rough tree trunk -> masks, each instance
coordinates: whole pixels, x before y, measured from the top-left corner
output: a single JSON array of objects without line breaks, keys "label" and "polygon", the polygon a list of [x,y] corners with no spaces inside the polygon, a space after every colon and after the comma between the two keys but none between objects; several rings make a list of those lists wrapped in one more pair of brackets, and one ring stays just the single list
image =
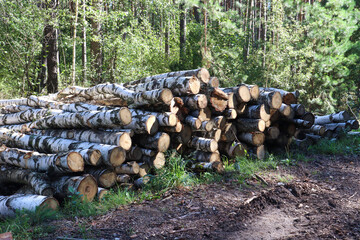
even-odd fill
[{"label": "rough tree trunk", "polygon": [[116,174],[113,170],[107,169],[92,168],[88,168],[87,167],[86,172],[95,178],[97,182],[100,187],[109,188],[113,186],[116,182]]},{"label": "rough tree trunk", "polygon": [[188,146],[196,149],[199,150],[207,152],[215,152],[218,148],[218,143],[213,139],[208,139],[200,137],[193,136],[191,140],[189,141]]},{"label": "rough tree trunk", "polygon": [[142,147],[156,150],[160,152],[164,152],[169,148],[170,144],[170,137],[167,133],[159,132],[152,136],[146,136],[142,135],[136,136],[137,143]]},{"label": "rough tree trunk", "polygon": [[29,122],[34,121],[34,120],[46,117],[51,116],[62,114],[63,112],[62,110],[46,109],[29,109],[27,110],[15,113],[0,115],[0,125],[13,124],[17,124]]},{"label": "rough tree trunk", "polygon": [[237,119],[236,120],[236,127],[239,133],[240,132],[250,132],[257,131],[264,132],[266,125],[264,120],[260,119],[253,119],[243,118],[239,118]]},{"label": "rough tree trunk", "polygon": [[2,166],[0,170],[0,181],[3,182],[14,182],[19,183],[26,184],[32,187],[34,190],[36,194],[47,196],[52,196],[54,192],[52,187],[47,177],[44,173],[32,172],[31,170],[27,169],[23,169],[5,166]]},{"label": "rough tree trunk", "polygon": [[96,195],[97,194],[98,186],[95,179],[90,175],[86,174],[87,175],[79,176],[64,176],[60,178],[59,178],[52,182],[52,185],[55,190],[55,196],[59,197],[60,198],[64,198],[76,194],[74,193],[78,193],[82,200],[92,201]]},{"label": "rough tree trunk", "polygon": [[101,143],[110,145],[121,146],[124,150],[128,150],[131,148],[132,142],[131,138],[129,133],[125,132],[111,132],[96,130],[65,130],[61,129],[61,130],[54,129],[40,130],[32,129],[30,132],[35,135],[44,135],[54,137],[64,138],[79,141],[98,143]]},{"label": "rough tree trunk", "polygon": [[17,210],[21,210],[25,209],[30,211],[34,211],[38,208],[49,208],[55,210],[59,207],[59,203],[58,202],[55,198],[46,196],[33,195],[25,194],[14,194],[16,195],[8,196],[0,196],[0,215],[5,218],[7,217],[11,217],[15,216]]},{"label": "rough tree trunk", "polygon": [[172,127],[176,125],[178,121],[176,114],[169,112],[162,113],[158,112],[151,112],[135,109],[129,109],[132,115],[132,116],[141,115],[152,115],[156,116],[157,120],[158,120],[159,126],[165,126]]},{"label": "rough tree trunk", "polygon": [[8,164],[22,168],[34,170],[40,172],[70,173],[71,172],[80,172],[84,170],[84,162],[82,157],[80,153],[74,152],[63,153],[53,154],[45,154],[13,148],[8,148],[3,145],[0,149],[0,163],[4,164]]},{"label": "rough tree trunk", "polygon": [[102,159],[103,163],[109,166],[117,166],[122,164],[125,160],[125,150],[117,146],[76,141],[72,140],[52,137],[41,136],[21,134],[17,133],[12,133],[5,129],[0,129],[0,139],[9,146],[17,147],[30,150],[35,150],[40,152],[51,153],[65,152],[69,151],[73,149],[95,149],[101,151]]}]

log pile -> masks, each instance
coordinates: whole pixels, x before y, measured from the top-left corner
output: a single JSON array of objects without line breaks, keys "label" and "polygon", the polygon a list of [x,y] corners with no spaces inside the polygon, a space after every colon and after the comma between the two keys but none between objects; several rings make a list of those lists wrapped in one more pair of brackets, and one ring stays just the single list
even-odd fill
[{"label": "log pile", "polygon": [[[55,94],[18,99],[0,100],[0,139],[3,145],[0,149],[0,181],[16,183],[19,187],[0,194],[14,197],[0,197],[0,201],[4,201],[9,206],[8,201],[25,201],[27,197],[34,203],[28,207],[32,210],[34,204],[45,205],[55,209],[58,204],[55,198],[60,201],[75,192],[79,193],[82,199],[93,200],[96,196],[101,199],[111,187],[133,184],[140,187],[150,179],[146,176],[154,169],[162,168],[166,163],[165,152],[169,149],[174,149],[183,155],[189,155],[188,168],[193,171],[223,171],[222,156],[229,158],[250,155],[261,159],[265,157],[267,149],[282,148],[289,145],[295,135],[297,140],[302,136],[308,137],[312,135],[324,136],[328,129],[332,136],[349,127],[358,128],[358,121],[349,121],[349,116],[344,113],[325,116],[315,116],[298,103],[299,91],[289,92],[274,88],[261,88],[256,85],[240,84],[234,87],[220,88],[218,79],[211,76],[205,68],[167,73],[148,77],[123,84],[101,84],[88,88],[75,86],[66,88]],[[9,210],[0,210],[0,215],[11,215]],[[33,201],[34,196],[42,196]]]}]

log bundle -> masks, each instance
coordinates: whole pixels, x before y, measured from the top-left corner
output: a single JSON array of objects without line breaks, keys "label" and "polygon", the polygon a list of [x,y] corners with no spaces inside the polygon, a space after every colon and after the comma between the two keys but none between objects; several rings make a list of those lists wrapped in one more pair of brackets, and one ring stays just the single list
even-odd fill
[{"label": "log bundle", "polygon": [[[0,140],[3,145],[0,148],[0,182],[13,183],[19,186],[1,194],[14,197],[3,197],[3,202],[20,200],[23,208],[34,209],[34,203],[43,206],[45,198],[50,208],[56,208],[57,204],[55,198],[60,201],[69,196],[75,194],[90,201],[102,198],[109,188],[133,185],[141,186],[150,180],[147,175],[164,166],[167,160],[164,153],[169,149],[174,149],[181,154],[189,156],[188,168],[194,172],[211,171],[222,172],[224,168],[222,162],[222,156],[233,158],[250,155],[262,160],[268,150],[287,147],[293,139],[297,141],[313,136],[324,137],[333,137],[346,130],[358,128],[359,124],[345,112],[323,116],[315,116],[298,103],[299,91],[289,92],[275,88],[260,88],[256,85],[239,84],[233,87],[219,88],[219,79],[210,76],[208,70],[202,68],[193,70],[165,73],[122,84],[106,83],[87,88],[75,86],[66,88],[55,94],[18,99],[0,100]],[[39,201],[34,201],[28,207],[22,203],[35,198],[38,196]],[[0,209],[0,215],[6,216],[11,215],[10,211]]]}]

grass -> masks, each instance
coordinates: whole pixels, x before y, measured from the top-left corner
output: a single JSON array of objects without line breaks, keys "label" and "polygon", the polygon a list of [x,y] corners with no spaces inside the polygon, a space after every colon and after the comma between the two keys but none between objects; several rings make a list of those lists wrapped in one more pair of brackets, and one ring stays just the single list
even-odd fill
[{"label": "grass", "polygon": [[[187,163],[191,160],[182,157],[174,151],[167,153],[167,163],[165,167],[155,171],[155,175],[149,175],[150,181],[141,190],[137,191],[125,188],[119,188],[116,190],[111,190],[102,200],[93,202],[81,201],[81,197],[76,193],[65,201],[61,209],[57,212],[38,209],[34,212],[29,212],[21,211],[17,213],[15,218],[7,219],[0,222],[0,232],[12,232],[15,239],[28,239],[46,237],[49,233],[55,231],[54,226],[47,224],[51,220],[56,219],[82,217],[88,217],[103,214],[122,205],[160,198],[167,191],[185,186],[190,187],[200,184],[206,184],[231,180],[236,183],[243,184],[245,180],[253,177],[255,173],[271,169],[275,169],[280,165],[289,166],[297,164],[298,161],[312,161],[303,152],[293,151],[288,151],[282,156],[269,155],[266,159],[262,160],[251,159],[247,157],[238,157],[232,160],[225,158],[222,159],[224,164],[225,174],[220,174],[212,172],[195,173],[187,170]],[[352,154],[360,152],[360,137],[354,137],[343,138],[338,141],[324,140],[315,145],[310,147],[308,152],[319,154]],[[89,224],[85,220],[79,228],[79,233],[85,237],[88,233]],[[291,178],[284,176],[279,176],[279,181],[288,182]]]},{"label": "grass", "polygon": [[359,154],[360,152],[360,137],[358,136],[346,136],[348,137],[343,137],[335,141],[327,139],[324,139],[317,143],[316,145],[310,146],[309,150],[311,153],[318,154],[342,155]]}]

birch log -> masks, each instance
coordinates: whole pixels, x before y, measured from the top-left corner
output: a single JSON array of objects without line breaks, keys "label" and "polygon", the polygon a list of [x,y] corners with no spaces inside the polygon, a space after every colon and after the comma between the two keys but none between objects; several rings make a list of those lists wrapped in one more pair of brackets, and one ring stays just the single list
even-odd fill
[{"label": "birch log", "polygon": [[126,153],[126,160],[138,161],[139,160],[142,158],[143,154],[140,147],[136,146],[132,146],[130,150]]},{"label": "birch log", "polygon": [[259,132],[254,132],[250,133],[242,133],[238,134],[239,141],[240,140],[244,142],[255,146],[259,146],[263,144],[265,140],[265,135],[263,133]]},{"label": "birch log", "polygon": [[223,92],[228,93],[234,93],[239,104],[240,103],[245,102],[249,102],[251,98],[250,92],[249,88],[245,85],[241,85],[237,87],[225,88],[220,88]]},{"label": "birch log", "polygon": [[34,172],[28,169],[24,169],[6,166],[1,166],[0,171],[0,181],[3,182],[13,182],[30,185],[34,190],[36,194],[48,196],[52,196],[54,192],[46,175],[43,173]]},{"label": "birch log", "polygon": [[55,190],[55,196],[62,198],[68,197],[75,194],[76,193],[78,193],[82,200],[92,201],[96,195],[98,188],[98,186],[95,179],[90,175],[86,174],[87,175],[79,176],[64,176],[53,181],[52,185]]},{"label": "birch log", "polygon": [[41,118],[62,114],[63,112],[62,110],[44,109],[31,109],[27,110],[15,113],[7,114],[0,115],[0,125],[12,124],[16,124],[30,122]]},{"label": "birch log", "polygon": [[208,83],[210,79],[210,75],[207,69],[203,68],[199,68],[201,69],[187,70],[165,73],[157,75],[146,77],[139,80],[129,82],[125,83],[124,84],[125,87],[142,83],[146,83],[149,82],[166,78],[175,77],[189,77],[193,76],[197,77],[200,81],[204,83]]},{"label": "birch log", "polygon": [[2,218],[11,217],[15,217],[16,211],[20,210],[24,210],[34,211],[38,208],[47,208],[55,210],[59,207],[59,203],[56,199],[52,197],[36,195],[22,194],[17,194],[9,196],[0,196],[0,214]]},{"label": "birch log", "polygon": [[283,101],[282,100],[281,94],[277,91],[269,91],[271,92],[265,91],[260,91],[260,94],[258,100],[257,98],[257,103],[260,104],[265,104],[271,108],[275,109],[279,109],[280,108]]},{"label": "birch log", "polygon": [[115,184],[116,180],[116,173],[112,170],[108,169],[96,168],[87,168],[86,171],[86,173],[91,174],[96,180],[98,184],[98,186],[106,188],[110,188],[111,187]]},{"label": "birch log", "polygon": [[139,172],[139,165],[134,161],[130,161],[132,162],[127,162],[115,168],[115,172],[118,174],[130,174],[130,175],[134,174],[138,174]]},{"label": "birch log", "polygon": [[249,132],[258,131],[263,132],[265,129],[266,125],[264,120],[260,119],[254,119],[242,118],[238,118],[236,121],[236,125],[235,123],[238,132]]},{"label": "birch log", "polygon": [[161,112],[153,112],[145,111],[137,109],[129,109],[132,115],[132,116],[143,115],[151,115],[155,116],[158,121],[160,127],[161,126],[165,126],[172,127],[176,126],[178,120],[176,114],[169,112],[159,113]]},{"label": "birch log", "polygon": [[192,95],[184,97],[182,97],[182,99],[186,107],[187,107],[192,111],[196,110],[203,109],[208,106],[208,101],[206,95],[202,94],[195,94],[197,95]]},{"label": "birch log", "polygon": [[257,105],[247,106],[244,112],[241,116],[242,117],[257,119],[261,119],[265,121],[266,121],[270,120],[270,109],[267,105],[263,104],[259,105]]},{"label": "birch log", "polygon": [[200,80],[195,77],[168,77],[170,78],[165,78],[152,81],[144,83],[140,83],[136,85],[128,85],[127,88],[136,92],[140,92],[153,90],[158,89],[162,89],[166,88],[170,89],[175,96],[185,96],[191,94],[195,94],[199,93],[200,89]]},{"label": "birch log", "polygon": [[73,149],[94,149],[99,150],[102,156],[103,163],[109,166],[117,166],[122,164],[125,160],[125,150],[117,146],[77,141],[66,139],[51,137],[31,135],[16,133],[12,133],[5,129],[1,128],[0,131],[0,139],[4,141],[7,146],[17,147],[30,150],[35,150],[40,152],[51,153],[65,152],[69,151]]},{"label": "birch log", "polygon": [[233,142],[227,142],[229,143],[224,142],[220,142],[219,145],[219,151],[222,153],[226,154],[228,157],[233,158],[237,156],[246,156],[246,146],[239,142],[235,141]]},{"label": "birch log", "polygon": [[54,129],[40,130],[32,129],[30,132],[35,135],[44,135],[54,137],[64,138],[79,141],[98,143],[101,143],[110,145],[121,146],[124,150],[128,150],[131,148],[132,142],[131,138],[129,133],[125,132],[110,132],[98,130],[68,130],[60,129],[62,130]]},{"label": "birch log", "polygon": [[84,162],[82,157],[80,153],[74,152],[63,153],[53,154],[46,154],[35,152],[23,150],[15,148],[8,148],[3,145],[0,149],[0,163],[33,170],[40,172],[70,173],[71,172],[80,172],[84,170]]},{"label": "birch log", "polygon": [[194,152],[193,153],[193,157],[195,161],[200,162],[210,162],[221,161],[221,158],[219,153],[217,152],[206,152],[198,150]]},{"label": "birch log", "polygon": [[139,145],[144,148],[152,149],[156,150],[160,152],[164,152],[169,148],[170,144],[170,137],[167,133],[159,132],[152,136],[144,136],[142,135],[136,136],[136,139]]},{"label": "birch log", "polygon": [[135,133],[140,134],[148,134],[152,135],[156,133],[157,132],[159,127],[159,123],[157,120],[156,116],[152,115],[134,115],[132,118],[132,119],[131,123],[123,127],[123,128],[128,129],[132,129]]},{"label": "birch log", "polygon": [[199,150],[207,152],[215,152],[218,148],[218,144],[215,140],[211,139],[201,138],[203,137],[197,137],[195,136],[189,141],[188,146],[196,149]]},{"label": "birch log", "polygon": [[228,122],[222,130],[221,134],[220,141],[228,142],[232,142],[236,139],[237,129],[234,123]]},{"label": "birch log", "polygon": [[151,157],[147,156],[143,156],[141,160],[149,166],[153,167],[157,169],[161,169],[165,164],[165,157],[164,153],[160,152],[158,152],[155,156]]},{"label": "birch log", "polygon": [[23,105],[16,105],[12,104],[14,105],[9,105],[2,107],[0,111],[2,114],[15,113],[31,109],[35,109],[34,108],[29,106]]}]

